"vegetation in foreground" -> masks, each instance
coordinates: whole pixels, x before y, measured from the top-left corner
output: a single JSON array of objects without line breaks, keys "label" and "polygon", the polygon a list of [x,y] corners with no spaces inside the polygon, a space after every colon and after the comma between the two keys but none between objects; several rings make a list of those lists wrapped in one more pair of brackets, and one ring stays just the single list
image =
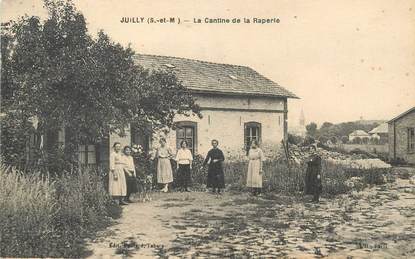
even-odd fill
[{"label": "vegetation in foreground", "polygon": [[13,169],[0,166],[0,221],[2,225],[0,229],[0,257],[83,257],[83,239],[98,230],[109,225],[110,219],[120,216],[120,209],[112,200],[105,190],[101,179],[98,175],[87,172],[76,174],[60,176],[55,178],[35,173],[31,174],[25,174]]},{"label": "vegetation in foreground", "polygon": [[[0,256],[27,257],[80,257],[85,253],[83,239],[89,235],[93,235],[97,229],[107,227],[111,219],[120,215],[120,209],[106,192],[104,177],[96,173],[87,171],[76,174],[65,174],[53,177],[34,173],[24,173],[2,166],[0,172],[0,219],[3,224],[0,235]],[[324,162],[322,172],[323,196],[330,197],[341,194],[349,193],[353,190],[363,190],[367,185],[380,184],[393,181],[389,169],[349,169],[340,165]],[[305,164],[288,166],[285,162],[274,159],[264,162],[264,189],[266,193],[278,193],[290,196],[302,196],[304,187]],[[246,191],[245,180],[247,161],[234,161],[225,163],[225,172],[228,191]],[[206,169],[201,168],[202,157],[195,157],[193,176],[193,186],[195,190],[204,190],[206,175]],[[142,170],[145,176],[154,175],[155,171],[154,164],[149,164]]]}]

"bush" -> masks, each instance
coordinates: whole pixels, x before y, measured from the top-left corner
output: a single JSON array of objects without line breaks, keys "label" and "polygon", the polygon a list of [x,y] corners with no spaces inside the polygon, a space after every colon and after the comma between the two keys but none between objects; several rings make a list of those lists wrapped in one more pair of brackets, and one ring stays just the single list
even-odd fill
[{"label": "bush", "polygon": [[290,144],[299,145],[304,142],[304,138],[300,136],[294,135],[289,133],[288,136],[288,143]]},{"label": "bush", "polygon": [[377,158],[377,155],[372,154],[366,151],[362,150],[358,148],[355,148],[348,153],[350,154],[360,155],[366,158]]},{"label": "bush", "polygon": [[199,188],[204,187],[206,183],[207,173],[207,167],[202,167],[204,161],[204,157],[203,157],[200,155],[195,155],[194,158],[192,166],[192,170],[191,175],[192,173],[192,179],[195,184],[192,185],[196,188]]},{"label": "bush", "polygon": [[327,141],[330,139],[328,137],[324,136],[320,136],[318,139],[319,142],[323,144],[327,144]]},{"label": "bush", "polygon": [[84,172],[77,174],[68,174],[57,177],[46,176],[36,173],[25,175],[18,171],[0,166],[0,221],[2,225],[0,229],[0,256],[5,257],[82,257],[83,249],[83,239],[97,230],[107,225],[110,221],[110,217],[119,217],[120,209],[113,201],[104,188],[101,177],[91,172]]},{"label": "bush", "polygon": [[315,143],[315,139],[313,137],[307,136],[305,139],[303,144],[306,146],[310,145]]},{"label": "bush", "polygon": [[387,182],[388,179],[391,175],[391,169],[389,168],[371,168],[365,169],[355,168],[351,169],[349,168],[345,170],[345,172],[346,176],[350,178],[351,177],[360,177],[362,181],[365,186],[370,185],[381,185]]},{"label": "bush", "polygon": [[139,189],[139,193],[145,193],[150,190],[156,187],[157,183],[156,160],[152,160],[150,155],[143,152],[141,153],[133,153],[134,162],[135,166]]},{"label": "bush", "polygon": [[341,142],[344,144],[348,143],[349,141],[349,140],[348,136],[342,136],[341,138]]},{"label": "bush", "polygon": [[333,196],[335,195],[348,193],[352,188],[347,183],[349,176],[345,173],[345,169],[343,166],[325,161],[323,161],[322,166],[322,175],[323,193],[329,196]]}]

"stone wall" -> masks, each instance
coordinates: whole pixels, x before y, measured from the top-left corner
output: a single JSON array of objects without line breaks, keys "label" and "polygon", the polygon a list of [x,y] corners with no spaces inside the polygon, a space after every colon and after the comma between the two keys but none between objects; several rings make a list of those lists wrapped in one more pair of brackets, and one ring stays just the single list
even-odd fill
[{"label": "stone wall", "polygon": [[[408,152],[408,128],[415,128],[415,112],[412,112],[398,119],[393,122],[389,123],[389,155],[390,159],[395,159],[399,158],[409,163],[415,164],[415,152]],[[396,128],[396,134],[394,131]],[[393,139],[395,135],[396,139]]]}]

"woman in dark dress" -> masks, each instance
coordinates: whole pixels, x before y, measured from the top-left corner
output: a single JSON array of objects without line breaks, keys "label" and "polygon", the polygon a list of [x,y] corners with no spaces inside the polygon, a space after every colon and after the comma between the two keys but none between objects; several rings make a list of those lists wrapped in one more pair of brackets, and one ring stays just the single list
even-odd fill
[{"label": "woman in dark dress", "polygon": [[183,140],[182,140],[180,144],[181,148],[178,149],[176,157],[177,167],[177,181],[181,191],[191,192],[188,188],[190,184],[191,180],[191,174],[193,158],[191,151],[186,147],[188,146],[187,141]]},{"label": "woman in dark dress", "polygon": [[207,184],[207,188],[212,188],[212,192],[215,192],[217,188],[217,193],[220,194],[221,188],[225,188],[224,176],[223,167],[223,161],[225,160],[223,152],[218,148],[217,149],[218,144],[218,140],[212,140],[211,144],[213,148],[209,151],[204,161],[203,166],[209,163],[208,169]]},{"label": "woman in dark dress", "polygon": [[125,201],[131,203],[133,203],[132,202],[131,198],[130,200],[131,194],[139,192],[138,191],[138,189],[136,177],[136,171],[133,157],[131,155],[132,150],[130,146],[125,146],[124,149],[124,153],[123,157],[124,161],[124,169],[127,188],[127,193]]},{"label": "woman in dark dress", "polygon": [[313,202],[319,202],[319,197],[322,191],[321,172],[322,167],[321,164],[321,158],[317,153],[317,149],[314,145],[310,147],[312,153],[311,154],[308,161],[307,162],[307,167],[305,183],[305,194],[308,195],[313,195]]}]

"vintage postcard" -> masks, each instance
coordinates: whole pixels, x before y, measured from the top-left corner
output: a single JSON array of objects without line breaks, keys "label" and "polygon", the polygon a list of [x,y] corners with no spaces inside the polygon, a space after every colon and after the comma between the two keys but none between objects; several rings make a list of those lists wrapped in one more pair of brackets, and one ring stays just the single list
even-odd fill
[{"label": "vintage postcard", "polygon": [[242,0],[174,0],[2,0],[1,5],[1,76],[0,257],[11,258],[381,258],[415,258],[415,1],[367,0]]}]

